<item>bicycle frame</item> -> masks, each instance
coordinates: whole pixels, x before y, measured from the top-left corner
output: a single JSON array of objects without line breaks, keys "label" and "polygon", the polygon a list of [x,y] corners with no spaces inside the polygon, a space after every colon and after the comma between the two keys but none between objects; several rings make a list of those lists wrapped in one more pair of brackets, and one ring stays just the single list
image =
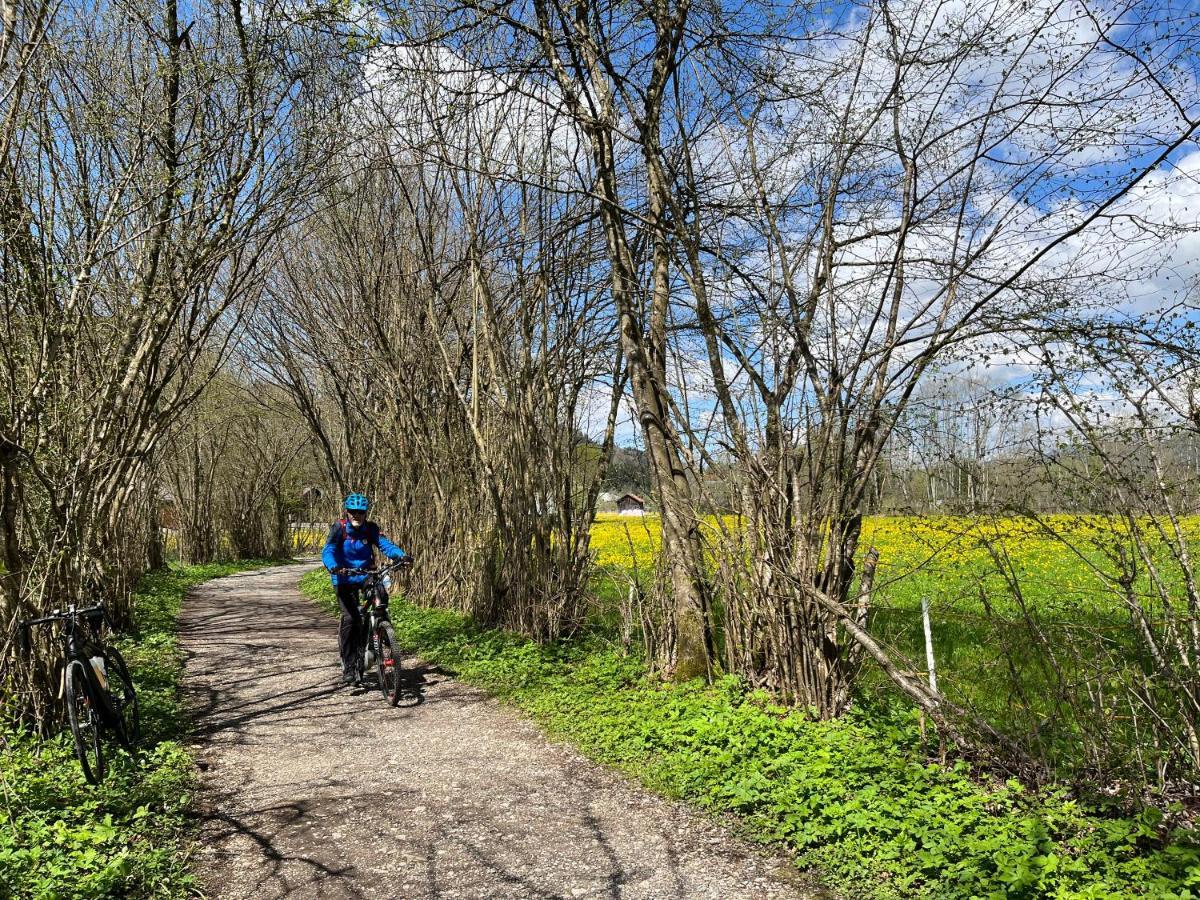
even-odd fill
[{"label": "bicycle frame", "polygon": [[[106,670],[108,665],[107,653],[100,641],[98,627],[93,623],[97,620],[107,621],[107,614],[102,604],[81,610],[71,605],[65,612],[57,610],[46,616],[22,622],[22,627],[27,629],[33,626],[55,622],[64,623],[61,641],[64,651],[62,664],[58,677],[60,698],[65,688],[65,676],[67,667],[74,662],[81,663],[85,678],[85,688],[94,711],[98,714],[101,724],[109,728],[118,727],[120,716],[112,703],[108,687],[101,683],[91,661],[94,656],[104,659]],[[80,635],[80,618],[89,624]]]},{"label": "bicycle frame", "polygon": [[364,616],[364,622],[367,626],[368,636],[380,622],[390,621],[389,609],[390,597],[385,584],[386,576],[399,569],[399,564],[393,564],[368,577],[363,586]]},{"label": "bicycle frame", "polygon": [[400,570],[409,564],[405,561],[397,561],[379,569],[365,569],[361,568],[340,570],[338,574],[350,576],[365,575],[366,579],[363,583],[357,586],[362,593],[364,607],[372,604],[368,603],[372,597],[379,597],[382,601],[382,608],[386,610],[388,603],[388,593],[384,583],[388,576]]},{"label": "bicycle frame", "polygon": [[347,575],[365,575],[366,579],[359,587],[361,594],[359,646],[360,645],[360,663],[365,667],[365,656],[368,651],[378,653],[378,648],[371,647],[371,638],[378,626],[383,622],[390,622],[390,616],[388,611],[389,597],[385,584],[386,577],[408,565],[403,561],[398,561],[379,569],[350,569],[340,573]]}]

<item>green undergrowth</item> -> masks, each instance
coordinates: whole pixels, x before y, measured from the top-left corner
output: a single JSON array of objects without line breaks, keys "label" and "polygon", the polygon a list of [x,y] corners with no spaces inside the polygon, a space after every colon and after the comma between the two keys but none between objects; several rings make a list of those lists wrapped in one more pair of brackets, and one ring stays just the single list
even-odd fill
[{"label": "green undergrowth", "polygon": [[181,739],[186,725],[179,690],[182,662],[176,635],[177,614],[189,588],[210,579],[270,564],[264,560],[175,568],[143,577],[133,597],[134,628],[117,642],[130,665],[140,702],[144,738],[137,759],[106,743],[107,778],[95,787],[83,781],[68,731],[43,741],[25,732],[0,729],[0,803],[4,812],[0,826],[0,898],[56,898],[179,897],[195,887],[186,865],[187,827],[194,783],[194,764]]},{"label": "green undergrowth", "polygon": [[[943,766],[928,762],[915,718],[905,711],[858,711],[836,722],[813,721],[728,677],[713,684],[665,685],[646,677],[645,667],[596,636],[541,647],[512,633],[479,629],[458,615],[397,602],[391,610],[399,639],[414,653],[516,705],[550,733],[569,741],[593,758],[621,769],[657,791],[717,813],[735,814],[746,837],[791,848],[799,866],[817,870],[825,882],[847,897],[1016,898],[1200,897],[1200,848],[1193,833],[1179,829],[1164,835],[1162,810],[1149,809],[1133,818],[1084,807],[1061,791],[1030,792],[1015,781],[988,784],[973,775],[964,763]],[[332,613],[337,606],[324,571],[306,574],[301,589]]]}]

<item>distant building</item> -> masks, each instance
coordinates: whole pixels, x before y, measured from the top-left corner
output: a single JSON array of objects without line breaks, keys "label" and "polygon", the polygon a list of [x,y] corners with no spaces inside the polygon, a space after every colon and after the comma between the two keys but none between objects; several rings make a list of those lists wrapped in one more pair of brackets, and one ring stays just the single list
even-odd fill
[{"label": "distant building", "polygon": [[618,512],[622,515],[645,515],[646,512],[644,499],[636,494],[628,493],[620,497],[617,501],[617,506]]}]

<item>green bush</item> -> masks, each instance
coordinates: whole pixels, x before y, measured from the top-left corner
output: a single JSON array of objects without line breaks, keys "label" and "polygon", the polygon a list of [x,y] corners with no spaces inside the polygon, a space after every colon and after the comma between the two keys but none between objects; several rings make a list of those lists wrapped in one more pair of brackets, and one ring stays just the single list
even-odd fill
[{"label": "green bush", "polygon": [[[790,847],[800,866],[816,868],[829,884],[854,897],[999,898],[1200,897],[1200,845],[1191,831],[1162,832],[1163,812],[1150,808],[1133,819],[1083,807],[1060,791],[1028,792],[1017,782],[988,784],[973,776],[964,762],[944,767],[928,762],[915,716],[903,710],[860,710],[836,722],[813,721],[728,677],[713,684],[664,685],[648,678],[640,661],[621,655],[596,636],[541,647],[510,633],[477,629],[457,614],[395,602],[392,613],[400,641],[424,658],[515,704],[552,733],[569,740],[591,757],[622,769],[656,790],[718,812],[736,814],[747,837]],[[302,588],[331,612],[337,607],[325,573],[318,571],[304,577]]]},{"label": "green bush", "polygon": [[196,886],[186,867],[187,829],[194,785],[194,763],[180,740],[185,721],[178,691],[182,662],[175,634],[178,611],[189,588],[208,579],[269,564],[263,561],[243,562],[179,568],[143,577],[134,596],[134,632],[117,642],[130,665],[139,696],[144,732],[143,746],[135,759],[110,743],[105,748],[109,772],[102,784],[92,787],[83,780],[68,732],[43,742],[22,731],[0,731],[0,797],[5,819],[0,825],[0,897],[37,898],[176,897]]}]

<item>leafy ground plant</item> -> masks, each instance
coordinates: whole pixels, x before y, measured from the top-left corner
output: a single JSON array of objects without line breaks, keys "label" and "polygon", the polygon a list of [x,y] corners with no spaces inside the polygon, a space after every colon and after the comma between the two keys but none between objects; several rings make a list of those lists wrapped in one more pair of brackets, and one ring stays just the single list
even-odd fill
[{"label": "leafy ground plant", "polygon": [[[716,812],[736,814],[747,837],[790,847],[800,866],[818,869],[826,882],[849,897],[1007,898],[1200,897],[1200,847],[1191,831],[1163,828],[1164,812],[1153,808],[1131,818],[1083,806],[1062,792],[1030,793],[1017,782],[987,783],[975,778],[964,763],[942,767],[929,761],[915,720],[902,710],[872,710],[831,722],[813,721],[728,677],[714,684],[666,685],[647,679],[643,665],[595,636],[541,647],[510,633],[478,629],[458,615],[396,602],[392,611],[399,638],[408,649],[518,706],[552,734],[567,739],[591,757],[624,770],[656,790]],[[319,570],[304,577],[302,589],[331,613],[337,608],[326,574]]]},{"label": "leafy ground plant", "polygon": [[84,782],[67,733],[43,742],[17,729],[0,730],[0,799],[4,818],[0,825],[0,897],[39,898],[177,897],[195,886],[186,864],[186,830],[194,783],[194,763],[180,740],[186,724],[179,693],[182,662],[176,637],[177,614],[188,589],[209,579],[270,564],[264,560],[175,568],[143,577],[134,596],[134,632],[118,642],[131,667],[142,711],[144,740],[137,758],[112,748],[108,776],[98,787]]}]

